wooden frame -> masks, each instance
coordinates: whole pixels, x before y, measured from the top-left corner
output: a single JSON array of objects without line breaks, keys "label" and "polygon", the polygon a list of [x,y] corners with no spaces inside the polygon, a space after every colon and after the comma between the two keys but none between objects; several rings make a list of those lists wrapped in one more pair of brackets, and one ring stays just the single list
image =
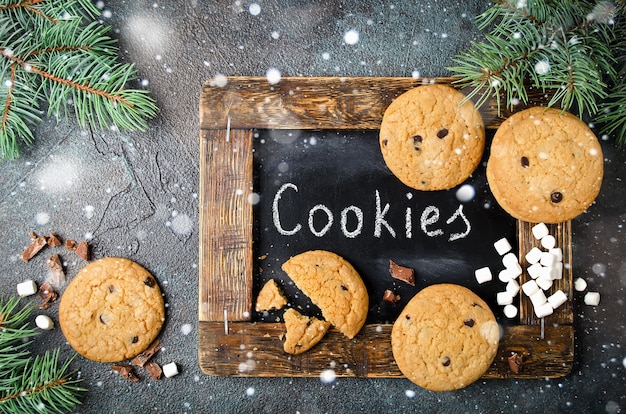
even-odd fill
[{"label": "wooden frame", "polygon": [[[204,84],[200,99],[200,136],[199,333],[198,354],[200,367],[204,373],[217,376],[317,376],[325,369],[334,367],[337,377],[403,378],[393,358],[390,339],[392,324],[366,325],[354,339],[349,340],[332,328],[323,341],[307,353],[296,356],[285,354],[279,337],[285,331],[282,323],[250,323],[253,303],[253,239],[252,208],[246,197],[253,191],[253,129],[354,130],[378,130],[384,111],[393,99],[409,89],[431,82],[450,83],[452,79],[368,78],[284,78],[273,86],[263,77],[228,77],[224,85]],[[484,378],[545,378],[566,376],[572,369],[574,344],[572,297],[572,257],[571,222],[548,226],[564,251],[564,277],[556,282],[554,289],[562,289],[570,300],[543,321],[535,317],[529,299],[520,294],[520,325],[505,328],[497,356]],[[525,269],[524,256],[537,242],[531,234],[532,223],[518,222],[519,256]],[[487,129],[495,129],[511,113],[495,114],[495,102],[488,102],[481,110]],[[518,374],[510,370],[507,359],[514,351],[523,356],[524,366]],[[538,90],[534,104],[542,104],[543,98]],[[521,277],[521,283],[528,279],[526,272]]]}]

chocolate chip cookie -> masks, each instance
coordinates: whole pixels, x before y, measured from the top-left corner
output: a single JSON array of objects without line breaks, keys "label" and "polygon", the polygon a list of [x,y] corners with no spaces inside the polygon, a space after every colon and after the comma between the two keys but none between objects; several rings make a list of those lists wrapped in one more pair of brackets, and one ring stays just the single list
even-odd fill
[{"label": "chocolate chip cookie", "polygon": [[89,359],[101,362],[117,362],[134,357],[146,349],[159,334],[165,318],[164,301],[156,280],[148,271],[138,264],[130,260],[122,258],[104,258],[93,262],[84,267],[71,282],[63,293],[59,309],[59,320],[62,331],[70,345],[80,354]]},{"label": "chocolate chip cookie", "polygon": [[395,322],[392,329],[392,351],[399,368],[406,377],[419,386],[434,391],[448,391],[462,388],[477,380],[487,371],[497,352],[500,333],[499,327],[492,312],[483,300],[467,288],[452,284],[439,284],[427,287],[416,294],[405,307]]},{"label": "chocolate chip cookie", "polygon": [[595,200],[600,190],[603,176],[603,156],[601,147],[595,135],[587,125],[574,115],[554,108],[534,107],[514,114],[501,125],[494,136],[487,166],[487,177],[491,191],[502,208],[518,220],[534,223],[556,223],[571,220],[585,211]]},{"label": "chocolate chip cookie", "polygon": [[359,332],[367,317],[369,299],[367,290],[360,276],[350,263],[337,254],[327,251],[315,250],[302,253],[291,258],[282,265],[283,269],[303,293],[311,299],[313,303],[321,309],[323,317],[347,337],[352,338]]},{"label": "chocolate chip cookie", "polygon": [[391,103],[385,112],[381,123],[379,139],[384,161],[393,174],[406,185],[417,190],[442,190],[451,188],[465,181],[473,172],[481,160],[485,142],[485,132],[482,117],[471,101],[464,101],[465,95],[450,86],[437,84],[416,87],[402,94]]}]

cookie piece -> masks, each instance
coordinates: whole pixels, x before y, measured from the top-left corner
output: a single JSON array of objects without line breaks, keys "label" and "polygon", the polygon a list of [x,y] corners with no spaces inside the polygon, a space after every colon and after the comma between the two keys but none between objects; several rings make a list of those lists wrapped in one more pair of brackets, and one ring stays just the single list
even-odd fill
[{"label": "cookie piece", "polygon": [[86,265],[74,278],[63,293],[59,309],[59,320],[62,331],[70,345],[79,353],[89,359],[101,362],[117,362],[134,357],[146,349],[158,335],[165,319],[164,302],[160,289],[154,277],[140,265],[130,260],[122,258],[103,258]]},{"label": "cookie piece", "polygon": [[534,107],[516,113],[504,121],[495,133],[487,166],[487,177],[491,191],[502,208],[518,220],[534,223],[557,223],[571,220],[585,211],[595,200],[600,190],[603,176],[603,156],[601,147],[595,135],[585,123],[572,114],[554,108]]},{"label": "cookie piece", "polygon": [[347,337],[351,339],[359,332],[367,317],[369,301],[367,290],[359,274],[346,260],[334,253],[321,250],[303,252],[291,258],[282,265],[282,270],[286,272],[300,290],[311,299],[313,303],[321,309],[324,319],[328,321]]},{"label": "cookie piece", "polygon": [[447,85],[434,84],[416,87],[402,94],[391,103],[385,112],[381,123],[379,139],[384,161],[393,174],[406,185],[414,189],[427,191],[449,189],[465,181],[477,167],[482,157],[485,143],[485,133],[483,121],[479,112],[471,101],[461,102],[466,98],[464,94]]},{"label": "cookie piece", "polygon": [[257,297],[255,308],[256,312],[261,312],[271,310],[278,310],[283,308],[288,302],[274,279],[269,279],[261,289]]},{"label": "cookie piece", "polygon": [[294,309],[287,309],[283,315],[286,329],[285,341],[283,345],[285,352],[292,354],[300,354],[310,349],[321,340],[331,326],[329,322],[313,317],[304,316]]},{"label": "cookie piece", "polygon": [[462,388],[477,380],[487,371],[497,352],[500,333],[498,325],[492,312],[483,300],[467,288],[452,284],[439,284],[430,286],[417,293],[405,307],[395,322],[392,329],[392,351],[399,368],[406,377],[419,386],[434,391],[448,391]]}]

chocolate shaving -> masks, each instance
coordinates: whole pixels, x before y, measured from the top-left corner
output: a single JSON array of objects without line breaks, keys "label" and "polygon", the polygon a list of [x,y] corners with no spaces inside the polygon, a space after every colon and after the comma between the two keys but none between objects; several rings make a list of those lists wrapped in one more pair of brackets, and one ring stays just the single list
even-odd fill
[{"label": "chocolate shaving", "polygon": [[154,380],[158,380],[161,378],[162,374],[162,368],[156,363],[152,361],[148,361],[144,367],[148,372]]},{"label": "chocolate shaving", "polygon": [[390,259],[390,265],[389,270],[392,277],[396,279],[400,280],[412,286],[415,286],[415,282],[414,273],[413,269],[398,265]]},{"label": "chocolate shaving", "polygon": [[[31,259],[40,251],[47,245],[47,238],[44,236],[40,236],[34,238],[29,246],[27,246],[21,255],[21,257],[24,262],[28,262]],[[35,233],[31,233],[31,237],[36,235]]]},{"label": "chocolate shaving", "polygon": [[74,251],[80,258],[86,261],[90,261],[89,246],[87,242],[88,241],[81,241],[76,247]]},{"label": "chocolate shaving", "polygon": [[62,244],[61,241],[57,235],[51,232],[49,236],[48,237],[47,242],[48,246],[52,247],[56,247],[61,245]]},{"label": "chocolate shaving", "polygon": [[508,358],[509,369],[510,367],[511,371],[517,374],[522,370],[523,366],[523,361],[522,356],[515,352]]},{"label": "chocolate shaving", "polygon": [[58,287],[62,285],[66,280],[62,265],[58,254],[53,254],[47,262],[48,267],[50,271],[50,274],[46,281],[48,283],[53,286]]},{"label": "chocolate shaving", "polygon": [[394,303],[396,303],[400,298],[400,296],[395,294],[394,292],[388,289],[384,292],[382,299],[387,302]]},{"label": "chocolate shaving", "polygon": [[131,365],[139,366],[143,367],[161,348],[158,338],[143,352],[138,355],[131,360]]},{"label": "chocolate shaving", "polygon": [[132,366],[128,364],[123,364],[121,365],[115,365],[111,366],[112,370],[118,373],[123,377],[132,382],[138,382],[139,378],[137,376],[134,372]]},{"label": "chocolate shaving", "polygon": [[48,282],[45,282],[39,287],[38,296],[42,299],[43,303],[39,307],[39,309],[44,310],[50,308],[52,302],[56,300],[58,296],[56,292],[54,291],[52,287]]}]

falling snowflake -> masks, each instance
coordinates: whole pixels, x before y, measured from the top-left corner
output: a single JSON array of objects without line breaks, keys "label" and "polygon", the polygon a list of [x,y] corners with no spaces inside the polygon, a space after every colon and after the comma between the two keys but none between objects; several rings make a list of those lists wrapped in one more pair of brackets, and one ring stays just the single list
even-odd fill
[{"label": "falling snowflake", "polygon": [[347,31],[344,35],[344,40],[346,44],[351,45],[358,43],[359,39],[359,32],[353,29]]},{"label": "falling snowflake", "polygon": [[539,60],[535,65],[535,72],[540,75],[543,75],[549,73],[551,69],[550,67],[550,63],[546,60]]}]

